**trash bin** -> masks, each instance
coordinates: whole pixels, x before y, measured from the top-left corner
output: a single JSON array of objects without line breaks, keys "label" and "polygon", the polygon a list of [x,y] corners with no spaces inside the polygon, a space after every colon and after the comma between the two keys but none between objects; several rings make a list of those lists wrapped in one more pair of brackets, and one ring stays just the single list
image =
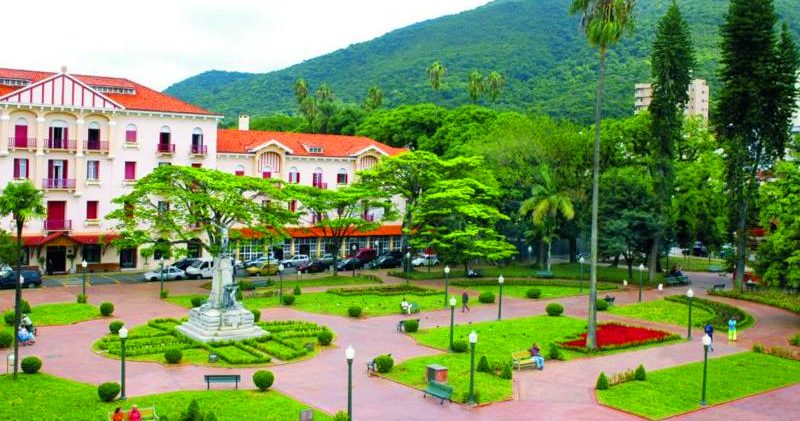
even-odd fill
[{"label": "trash bin", "polygon": [[447,367],[441,365],[435,364],[426,365],[427,373],[426,377],[427,381],[433,380],[440,383],[447,383],[448,371]]}]

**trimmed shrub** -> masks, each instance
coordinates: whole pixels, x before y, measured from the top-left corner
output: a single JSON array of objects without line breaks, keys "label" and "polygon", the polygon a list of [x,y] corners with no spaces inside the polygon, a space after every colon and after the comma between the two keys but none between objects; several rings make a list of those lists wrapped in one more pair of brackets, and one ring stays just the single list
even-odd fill
[{"label": "trimmed shrub", "polygon": [[26,314],[30,314],[31,312],[31,307],[29,303],[25,300],[21,300],[21,313]]},{"label": "trimmed shrub", "polygon": [[265,370],[259,370],[254,373],[252,378],[254,383],[261,392],[265,391],[270,388],[273,384],[275,379],[274,375],[271,371]]},{"label": "trimmed shrub", "polygon": [[762,344],[756,343],[752,345],[752,351],[755,353],[764,353],[764,347]]},{"label": "trimmed shrub", "polygon": [[98,395],[100,399],[104,402],[110,402],[114,400],[120,392],[121,387],[118,383],[114,382],[109,382],[98,385]]},{"label": "trimmed shrub", "polygon": [[9,310],[4,313],[4,321],[6,325],[11,326],[13,327],[15,319],[15,311],[13,310]]},{"label": "trimmed shrub", "polygon": [[323,330],[317,334],[317,339],[320,345],[324,346],[328,346],[332,341],[333,337],[333,333],[329,330]]},{"label": "trimmed shrub", "polygon": [[124,322],[119,320],[113,320],[109,325],[109,329],[110,333],[117,335],[119,331],[124,325]]},{"label": "trimmed shrub", "polygon": [[389,355],[382,355],[375,358],[375,362],[376,370],[380,373],[388,373],[392,368],[394,364],[393,358]]},{"label": "trimmed shrub", "polygon": [[479,360],[476,371],[481,372],[490,372],[490,369],[487,357],[484,355],[482,355]]},{"label": "trimmed shrub", "polygon": [[100,306],[100,312],[102,316],[107,317],[112,315],[114,310],[114,306],[112,303],[108,302],[103,302]]},{"label": "trimmed shrub", "polygon": [[794,346],[800,346],[800,333],[789,339],[789,343]]},{"label": "trimmed shrub", "polygon": [[76,298],[77,303],[82,304],[87,302],[87,298],[86,295],[82,294],[78,294]]},{"label": "trimmed shrub", "polygon": [[168,298],[169,294],[169,291],[165,289],[160,292],[160,297],[161,299],[165,299]]},{"label": "trimmed shrub", "polygon": [[536,288],[532,288],[527,290],[526,294],[527,298],[532,299],[536,299],[540,298],[541,294],[541,289]]},{"label": "trimmed shrub", "polygon": [[480,294],[478,298],[479,302],[484,303],[494,303],[495,301],[495,296],[493,292],[489,291],[485,291]]},{"label": "trimmed shrub", "polygon": [[352,317],[356,318],[360,316],[362,312],[362,310],[360,306],[352,306],[348,308],[348,313],[350,317]]},{"label": "trimmed shrub", "polygon": [[295,285],[295,287],[293,289],[293,294],[296,295],[300,295],[302,294],[301,287],[300,289],[299,285]]},{"label": "trimmed shrub", "polygon": [[546,306],[546,311],[549,316],[559,316],[563,313],[564,309],[563,305],[562,305],[558,303],[551,303]]},{"label": "trimmed shrub", "polygon": [[[218,419],[214,412],[207,412],[203,421],[218,421]],[[163,416],[158,419],[163,420]]]},{"label": "trimmed shrub", "polygon": [[605,311],[609,308],[609,304],[606,300],[602,299],[597,299],[596,302],[596,307],[597,311]]},{"label": "trimmed shrub", "polygon": [[20,366],[23,372],[30,374],[35,374],[41,369],[42,363],[41,359],[35,356],[29,356],[24,358],[21,362]]},{"label": "trimmed shrub", "polygon": [[638,381],[645,381],[646,379],[646,371],[643,365],[640,364],[636,369],[634,375],[634,379]]},{"label": "trimmed shrub", "polygon": [[194,308],[199,307],[205,303],[206,299],[207,298],[199,297],[193,297],[191,300],[192,307]]},{"label": "trimmed shrub", "polygon": [[349,421],[349,417],[345,411],[337,411],[333,418],[333,421]]},{"label": "trimmed shrub", "polygon": [[462,339],[458,339],[453,341],[452,347],[454,352],[462,353],[467,351],[468,347],[468,344],[466,340]]},{"label": "trimmed shrub", "polygon": [[254,309],[250,311],[253,313],[254,317],[254,322],[260,322],[261,312],[259,309]]},{"label": "trimmed shrub", "polygon": [[405,320],[404,323],[404,328],[405,332],[410,333],[417,332],[419,327],[419,321],[417,320]]},{"label": "trimmed shrub", "polygon": [[203,421],[203,416],[200,410],[198,402],[194,398],[190,403],[188,407],[186,412],[182,412],[178,420],[185,421]]},{"label": "trimmed shrub", "polygon": [[561,354],[560,348],[554,343],[551,343],[549,349],[548,355],[549,359],[554,360],[562,360],[563,358]]},{"label": "trimmed shrub", "polygon": [[[465,403],[469,402],[469,390],[464,390],[461,394],[460,398],[460,402]],[[474,397],[474,400],[476,404],[480,404],[480,390],[476,389],[475,388],[473,393]]]},{"label": "trimmed shrub", "polygon": [[175,364],[179,363],[182,359],[182,351],[179,349],[167,349],[169,350],[165,351],[164,356],[166,361],[171,364]]},{"label": "trimmed shrub", "polygon": [[605,374],[604,372],[601,372],[597,379],[596,384],[596,389],[599,390],[606,390],[609,388],[609,384],[608,379]]},{"label": "trimmed shrub", "polygon": [[13,342],[13,334],[5,330],[0,330],[0,348],[7,348],[11,346]]},{"label": "trimmed shrub", "polygon": [[512,369],[511,364],[505,363],[507,364],[504,364],[502,372],[500,377],[504,379],[512,379]]},{"label": "trimmed shrub", "polygon": [[283,304],[288,306],[293,304],[295,300],[295,296],[293,295],[284,295],[283,298]]}]

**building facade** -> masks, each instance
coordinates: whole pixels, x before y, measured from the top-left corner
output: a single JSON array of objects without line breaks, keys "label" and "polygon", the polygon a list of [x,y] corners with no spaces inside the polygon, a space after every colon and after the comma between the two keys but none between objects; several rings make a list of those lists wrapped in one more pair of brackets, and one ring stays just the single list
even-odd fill
[{"label": "building facade", "polygon": [[[707,121],[709,117],[709,97],[710,95],[709,88],[705,80],[699,79],[694,79],[690,84],[688,88],[689,99],[684,110],[685,114],[689,116],[700,116]],[[652,85],[649,83],[639,83],[635,85],[634,93],[635,101],[635,115],[647,109],[652,101]]]}]

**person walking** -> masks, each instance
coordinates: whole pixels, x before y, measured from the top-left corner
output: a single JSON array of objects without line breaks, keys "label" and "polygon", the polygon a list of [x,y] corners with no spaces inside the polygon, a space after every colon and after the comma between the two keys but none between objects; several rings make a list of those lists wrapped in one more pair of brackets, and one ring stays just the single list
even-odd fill
[{"label": "person walking", "polygon": [[709,348],[712,353],[714,351],[713,346],[713,335],[714,331],[713,327],[710,322],[707,322],[705,326],[704,327],[704,331],[712,340],[711,344]]},{"label": "person walking", "polygon": [[462,294],[462,310],[461,308],[462,313],[466,311],[469,313],[470,309],[468,305],[469,296],[467,292],[465,290]]},{"label": "person walking", "polygon": [[728,321],[728,337],[729,341],[736,341],[737,339],[737,335],[736,331],[737,321],[735,317],[731,315],[731,317]]}]

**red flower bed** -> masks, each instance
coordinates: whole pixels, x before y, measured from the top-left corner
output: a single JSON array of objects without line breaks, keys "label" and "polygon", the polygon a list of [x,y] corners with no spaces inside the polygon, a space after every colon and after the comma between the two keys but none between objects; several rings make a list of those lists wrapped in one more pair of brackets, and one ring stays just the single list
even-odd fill
[{"label": "red flower bed", "polygon": [[[624,325],[613,323],[599,325],[597,333],[598,347],[605,350],[636,346],[648,343],[661,342],[675,338],[678,336],[668,332],[632,326]],[[576,339],[561,343],[560,345],[565,348],[579,350],[585,350],[587,333],[583,333]]]}]

